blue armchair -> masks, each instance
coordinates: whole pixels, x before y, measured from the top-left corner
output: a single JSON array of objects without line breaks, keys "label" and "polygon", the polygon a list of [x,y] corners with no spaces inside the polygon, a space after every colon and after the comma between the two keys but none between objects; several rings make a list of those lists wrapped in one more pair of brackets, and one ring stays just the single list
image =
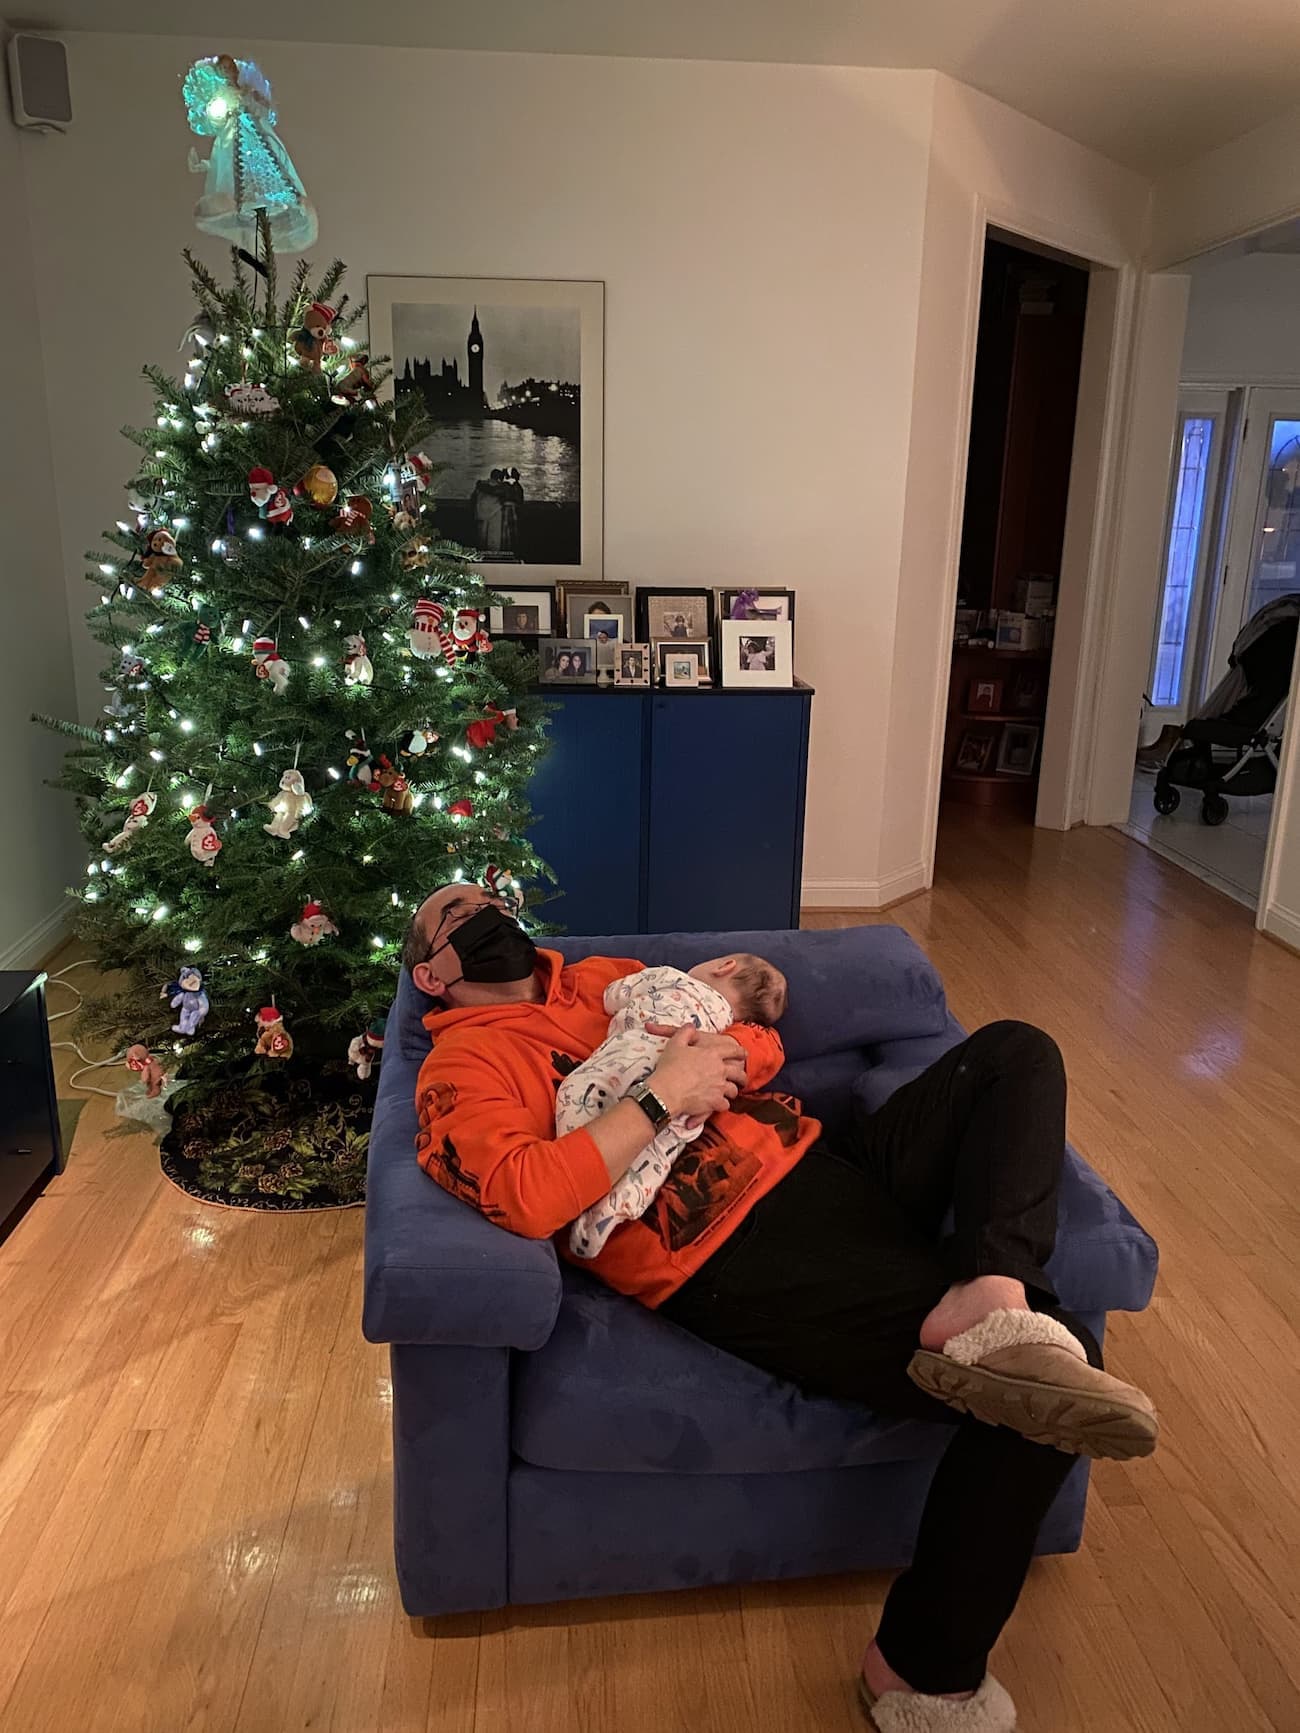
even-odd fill
[{"label": "blue armchair", "polygon": [[[418,1616],[533,1602],[904,1565],[945,1428],[880,1418],[864,1408],[811,1397],[705,1344],[558,1260],[551,1243],[522,1240],[492,1225],[431,1181],[415,1163],[415,1079],[430,1042],[421,1020],[429,1005],[403,974],[389,1028],[369,1156],[363,1332],[392,1348],[396,1569],[405,1610]],[[932,965],[901,929],[878,926],[841,931],[665,935],[562,940],[556,945],[571,960],[599,952],[682,966],[738,948],[766,954],[788,974],[792,1006],[781,1027],[788,1061],[778,1081],[830,1126],[876,1106],[961,1036]],[[1151,1298],[1156,1246],[1104,1183],[1070,1150],[1052,1276],[1063,1301],[1101,1336],[1109,1309],[1141,1310]],[[1043,1527],[1040,1552],[1074,1551],[1082,1533],[1089,1464],[1079,1462]]]}]

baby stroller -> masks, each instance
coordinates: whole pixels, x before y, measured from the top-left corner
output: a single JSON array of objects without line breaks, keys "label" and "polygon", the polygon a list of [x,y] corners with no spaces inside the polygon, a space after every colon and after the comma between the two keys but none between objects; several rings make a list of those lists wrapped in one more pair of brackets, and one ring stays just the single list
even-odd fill
[{"label": "baby stroller", "polygon": [[1202,791],[1201,820],[1211,826],[1221,825],[1229,815],[1228,795],[1247,797],[1274,791],[1300,617],[1300,593],[1284,595],[1265,605],[1244,627],[1235,639],[1229,659],[1229,671],[1194,718],[1182,726],[1180,737],[1156,778],[1153,800],[1157,813],[1172,814],[1180,804],[1180,786]]}]

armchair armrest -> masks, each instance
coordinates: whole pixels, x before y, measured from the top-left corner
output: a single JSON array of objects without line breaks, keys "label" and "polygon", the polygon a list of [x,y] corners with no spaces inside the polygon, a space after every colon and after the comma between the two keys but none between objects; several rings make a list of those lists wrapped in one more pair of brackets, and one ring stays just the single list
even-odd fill
[{"label": "armchair armrest", "polygon": [[439,1187],[417,1164],[415,1149],[417,1121],[413,1095],[418,1067],[394,1055],[385,1063],[369,1148],[366,1216],[363,1333],[372,1342],[537,1350],[550,1336],[559,1310],[561,1286],[557,1256],[550,1242],[523,1239],[493,1224]]}]

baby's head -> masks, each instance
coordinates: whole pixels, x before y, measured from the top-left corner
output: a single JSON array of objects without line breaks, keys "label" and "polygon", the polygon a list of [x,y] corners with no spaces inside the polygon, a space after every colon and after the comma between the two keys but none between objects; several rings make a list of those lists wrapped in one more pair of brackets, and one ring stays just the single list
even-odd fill
[{"label": "baby's head", "polygon": [[773,965],[754,954],[738,953],[706,961],[688,970],[690,976],[713,988],[728,1001],[736,1020],[765,1025],[774,1025],[786,1010],[788,993],[785,976]]}]

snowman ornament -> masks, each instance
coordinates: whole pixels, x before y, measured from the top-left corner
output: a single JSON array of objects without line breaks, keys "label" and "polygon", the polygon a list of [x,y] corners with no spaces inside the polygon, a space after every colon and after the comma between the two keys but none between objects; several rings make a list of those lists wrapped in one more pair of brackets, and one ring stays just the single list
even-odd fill
[{"label": "snowman ornament", "polygon": [[252,661],[256,678],[268,680],[273,693],[278,696],[283,695],[287,688],[290,674],[289,664],[280,656],[274,639],[264,635],[254,639]]},{"label": "snowman ornament", "polygon": [[262,827],[266,833],[283,840],[290,838],[300,822],[313,810],[313,802],[306,790],[302,773],[296,769],[288,769],[281,775],[278,792],[268,803],[274,816]]},{"label": "snowman ornament", "polygon": [[135,834],[146,826],[156,807],[158,796],[151,791],[147,791],[135,799],[131,804],[121,830],[104,843],[105,852],[111,854],[128,849]]},{"label": "snowman ornament", "polygon": [[449,667],[454,666],[456,657],[456,645],[445,624],[445,610],[442,605],[427,598],[421,598],[414,604],[412,624],[408,632],[408,643],[412,654],[421,659],[436,659],[440,654]]},{"label": "snowman ornament", "polygon": [[361,634],[351,634],[344,638],[345,654],[343,664],[344,681],[347,686],[363,685],[368,686],[372,684],[374,676],[373,665],[368,655],[365,639]]},{"label": "snowman ornament", "polygon": [[218,854],[223,846],[206,806],[199,804],[188,813],[190,828],[187,840],[190,851],[195,861],[210,867],[214,865]]}]

